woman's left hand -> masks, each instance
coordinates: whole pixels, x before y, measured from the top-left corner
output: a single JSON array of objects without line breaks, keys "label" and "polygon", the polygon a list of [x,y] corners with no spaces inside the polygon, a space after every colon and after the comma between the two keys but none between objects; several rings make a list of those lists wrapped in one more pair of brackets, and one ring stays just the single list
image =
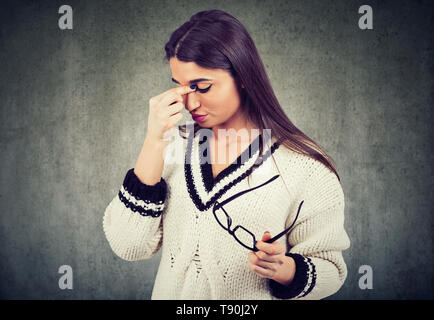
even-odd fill
[{"label": "woman's left hand", "polygon": [[250,251],[248,255],[248,267],[262,278],[268,278],[278,282],[284,285],[289,285],[293,280],[295,273],[295,262],[292,258],[285,255],[285,247],[280,242],[276,241],[272,243],[263,242],[272,238],[270,234],[271,233],[265,232],[261,240],[257,242],[256,247],[260,250],[256,252]]}]

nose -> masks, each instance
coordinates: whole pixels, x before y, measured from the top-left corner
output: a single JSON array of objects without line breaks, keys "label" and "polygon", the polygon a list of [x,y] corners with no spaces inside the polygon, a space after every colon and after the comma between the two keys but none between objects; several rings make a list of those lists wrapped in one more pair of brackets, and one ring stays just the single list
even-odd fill
[{"label": "nose", "polygon": [[196,109],[200,106],[200,103],[195,92],[191,92],[189,93],[184,95],[184,104],[189,112],[191,112]]}]

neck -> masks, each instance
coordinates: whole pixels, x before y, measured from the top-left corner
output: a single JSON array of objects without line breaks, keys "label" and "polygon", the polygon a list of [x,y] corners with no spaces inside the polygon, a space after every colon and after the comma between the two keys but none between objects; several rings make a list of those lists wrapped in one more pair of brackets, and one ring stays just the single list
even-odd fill
[{"label": "neck", "polygon": [[252,123],[247,120],[247,118],[240,115],[241,116],[234,116],[228,121],[222,124],[217,125],[212,127],[213,135],[213,139],[216,143],[220,145],[224,145],[228,146],[236,142],[241,138],[241,142],[250,142],[254,139],[260,134],[260,130]]}]

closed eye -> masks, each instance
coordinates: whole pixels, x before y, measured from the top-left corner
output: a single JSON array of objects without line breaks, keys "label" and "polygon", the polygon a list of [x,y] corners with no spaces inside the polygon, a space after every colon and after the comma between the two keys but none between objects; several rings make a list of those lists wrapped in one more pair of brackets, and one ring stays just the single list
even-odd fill
[{"label": "closed eye", "polygon": [[201,89],[201,88],[198,87],[198,85],[193,85],[196,87],[197,91],[199,91],[201,93],[205,93],[210,90],[210,89],[212,85],[212,84],[210,85],[206,88]]}]

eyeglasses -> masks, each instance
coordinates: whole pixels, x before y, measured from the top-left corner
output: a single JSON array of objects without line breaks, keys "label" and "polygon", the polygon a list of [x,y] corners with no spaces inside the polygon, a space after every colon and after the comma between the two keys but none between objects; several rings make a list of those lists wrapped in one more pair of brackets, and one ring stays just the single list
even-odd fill
[{"label": "eyeglasses", "polygon": [[[271,182],[280,176],[276,175],[270,179],[266,182],[256,187],[245,190],[234,195],[225,200],[220,203],[217,200],[214,204],[213,209],[213,214],[220,226],[224,229],[230,234],[244,247],[255,252],[259,251],[256,247],[256,243],[257,243],[255,235],[252,232],[240,225],[238,225],[231,229],[232,223],[232,219],[226,211],[223,206],[229,202],[248,192],[252,191],[265,185]],[[277,240],[287,233],[292,228],[296,221],[298,217],[301,207],[304,202],[304,199],[299,205],[296,217],[292,224],[286,229],[274,237],[264,242],[271,243]]]}]

